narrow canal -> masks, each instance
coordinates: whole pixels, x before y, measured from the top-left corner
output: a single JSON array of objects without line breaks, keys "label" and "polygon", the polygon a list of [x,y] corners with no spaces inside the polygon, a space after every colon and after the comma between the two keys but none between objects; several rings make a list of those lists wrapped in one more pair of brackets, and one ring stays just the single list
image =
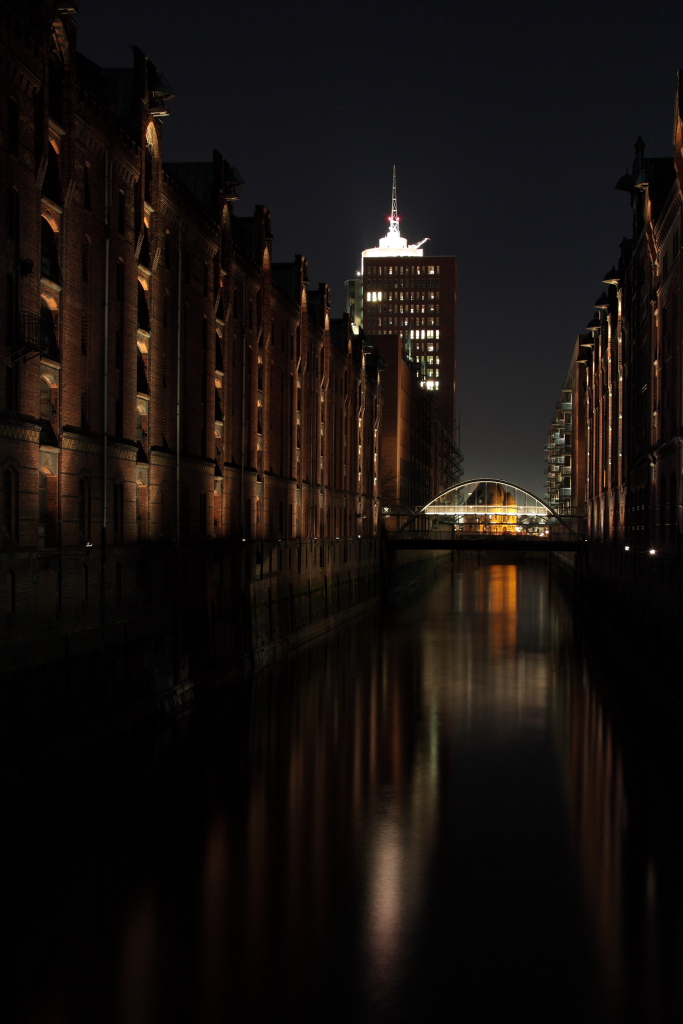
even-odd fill
[{"label": "narrow canal", "polygon": [[225,692],[103,765],[52,777],[5,811],[4,927],[6,1020],[36,1024],[217,1024],[221,1022],[508,1022],[671,1022],[682,1020],[683,962],[680,795],[676,756],[649,739],[657,729],[639,706],[635,716],[607,710],[618,687],[612,678],[601,691],[597,672],[577,649],[569,604],[541,563],[449,567],[395,611],[358,620],[246,686]]}]

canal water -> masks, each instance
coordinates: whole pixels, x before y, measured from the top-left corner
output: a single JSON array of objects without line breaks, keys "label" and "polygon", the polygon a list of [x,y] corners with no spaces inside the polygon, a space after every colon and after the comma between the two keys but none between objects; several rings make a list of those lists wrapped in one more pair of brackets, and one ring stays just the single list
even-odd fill
[{"label": "canal water", "polygon": [[372,612],[246,685],[231,688],[99,762],[44,779],[5,806],[3,902],[5,1020],[35,1024],[217,1024],[221,1022],[509,1022],[671,1022],[683,1019],[683,924],[680,778],[676,726],[669,720],[665,740],[646,708],[647,680],[630,680],[604,639],[600,666],[575,638],[571,606],[543,563],[451,566],[389,613]]}]

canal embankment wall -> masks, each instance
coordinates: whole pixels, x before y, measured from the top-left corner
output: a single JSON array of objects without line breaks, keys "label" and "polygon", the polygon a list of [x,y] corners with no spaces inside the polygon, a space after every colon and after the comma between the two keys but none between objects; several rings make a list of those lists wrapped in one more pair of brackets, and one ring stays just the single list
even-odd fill
[{"label": "canal embankment wall", "polygon": [[349,538],[329,541],[215,542],[179,550],[171,546],[117,551],[103,562],[95,556],[20,554],[11,559],[13,605],[0,623],[0,692],[2,696],[0,775],[56,758],[64,758],[127,732],[152,718],[184,708],[202,694],[262,668],[432,574],[445,560],[444,553],[404,552],[388,554],[380,538]]}]

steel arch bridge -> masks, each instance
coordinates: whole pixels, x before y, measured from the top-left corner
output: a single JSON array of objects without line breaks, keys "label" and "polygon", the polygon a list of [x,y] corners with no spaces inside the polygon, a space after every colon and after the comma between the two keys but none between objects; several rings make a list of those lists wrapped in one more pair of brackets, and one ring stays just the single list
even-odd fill
[{"label": "steel arch bridge", "polygon": [[558,550],[576,550],[581,542],[583,516],[560,514],[536,495],[509,481],[479,478],[454,484],[418,510],[385,510],[385,517],[395,528],[386,530],[389,545],[398,548],[455,548],[525,550],[553,549]]}]

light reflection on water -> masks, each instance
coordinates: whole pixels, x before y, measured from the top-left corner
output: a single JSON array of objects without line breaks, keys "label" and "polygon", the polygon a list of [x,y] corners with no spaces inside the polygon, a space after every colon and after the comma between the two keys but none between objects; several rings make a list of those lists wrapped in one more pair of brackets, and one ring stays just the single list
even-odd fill
[{"label": "light reflection on water", "polygon": [[12,968],[23,993],[13,1020],[185,1024],[230,1021],[508,1021],[669,1021],[680,1004],[674,969],[665,970],[664,935],[681,934],[680,890],[662,880],[661,857],[675,860],[666,836],[651,844],[646,827],[634,825],[643,795],[630,811],[622,753],[581,661],[573,653],[570,609],[541,566],[521,564],[447,569],[427,591],[390,616],[359,621],[182,720],[154,758],[143,742],[135,756],[43,801],[42,811],[14,830],[13,891],[6,898],[5,924],[14,941]]}]

